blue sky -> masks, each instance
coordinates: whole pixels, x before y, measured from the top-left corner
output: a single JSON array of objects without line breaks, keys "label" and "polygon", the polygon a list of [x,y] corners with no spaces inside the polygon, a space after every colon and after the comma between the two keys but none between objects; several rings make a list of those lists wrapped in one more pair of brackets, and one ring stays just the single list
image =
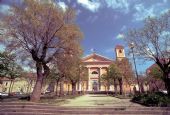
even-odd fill
[{"label": "blue sky", "polygon": [[[91,53],[91,49],[95,49],[96,53],[98,53],[104,56],[108,57],[112,59],[115,59],[115,55],[114,48],[117,44],[123,45],[125,48],[126,52],[128,52],[128,47],[124,40],[125,39],[125,35],[124,34],[131,28],[138,28],[142,26],[143,26],[143,21],[146,17],[151,16],[158,16],[163,13],[170,9],[170,0],[56,0],[62,8],[70,7],[74,8],[76,11],[77,17],[76,22],[80,27],[81,30],[84,34],[84,38],[82,42],[82,44],[84,51],[84,55],[90,54]],[[14,0],[0,0],[0,15],[1,17],[6,14],[7,11]],[[144,64],[143,60],[137,60],[137,67],[139,72],[144,72],[147,67],[154,62],[146,62]],[[19,4],[23,0],[15,0]]]}]

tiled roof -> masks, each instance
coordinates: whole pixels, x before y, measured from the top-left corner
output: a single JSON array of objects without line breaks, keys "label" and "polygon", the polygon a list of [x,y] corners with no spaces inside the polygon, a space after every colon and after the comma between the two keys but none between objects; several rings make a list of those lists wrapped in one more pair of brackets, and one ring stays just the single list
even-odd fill
[{"label": "tiled roof", "polygon": [[116,47],[114,48],[119,49],[123,49],[125,48],[121,45],[116,45]]},{"label": "tiled roof", "polygon": [[110,61],[108,62],[112,61],[113,61],[113,60],[98,54],[94,53],[91,54],[87,56],[82,58],[82,61],[84,61],[91,58],[100,58],[102,62],[103,61]]}]

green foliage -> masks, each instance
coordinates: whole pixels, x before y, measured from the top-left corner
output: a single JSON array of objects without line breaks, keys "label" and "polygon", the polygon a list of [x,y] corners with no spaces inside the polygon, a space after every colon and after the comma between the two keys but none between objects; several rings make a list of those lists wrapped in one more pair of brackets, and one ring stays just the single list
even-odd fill
[{"label": "green foliage", "polygon": [[119,60],[116,61],[116,65],[119,67],[122,74],[122,76],[125,82],[129,85],[131,85],[133,82],[134,78],[134,74],[131,63],[129,62],[128,58],[123,58],[125,59]]},{"label": "green foliage", "polygon": [[60,74],[59,76],[59,71],[56,66],[52,68],[49,75],[47,76],[46,81],[48,81],[50,83],[52,81],[59,81],[61,78]]},{"label": "green foliage", "polygon": [[112,79],[116,79],[122,76],[122,74],[120,70],[117,65],[113,63],[113,64],[110,65],[108,69],[108,76]]},{"label": "green foliage", "polygon": [[102,73],[101,79],[104,83],[105,82],[109,81],[109,77],[107,73],[103,74]]},{"label": "green foliage", "polygon": [[5,52],[0,52],[0,64],[1,62],[0,67],[0,76],[2,77],[6,77],[10,79],[15,79],[15,78],[20,76],[22,71],[21,65],[20,67],[15,61],[15,56],[16,55]]},{"label": "green foliage", "polygon": [[102,82],[105,84],[107,85],[105,86],[108,86],[112,84],[115,84],[116,79],[117,79],[121,78],[122,74],[120,70],[117,65],[113,63],[113,64],[110,65],[107,71],[107,73],[102,75],[101,78]]},{"label": "green foliage", "polygon": [[86,68],[81,64],[80,69],[80,81],[87,81],[88,79],[88,69]]},{"label": "green foliage", "polygon": [[5,76],[6,72],[8,68],[7,69],[8,59],[5,53],[6,52],[0,52],[0,75],[1,77]]},{"label": "green foliage", "polygon": [[167,95],[160,92],[155,92],[157,93],[153,93],[145,94],[135,95],[132,100],[134,102],[135,102],[148,106],[170,106],[170,99]]},{"label": "green foliage", "polygon": [[159,66],[156,65],[154,66],[150,69],[149,76],[153,77],[157,79],[163,79],[163,73]]}]

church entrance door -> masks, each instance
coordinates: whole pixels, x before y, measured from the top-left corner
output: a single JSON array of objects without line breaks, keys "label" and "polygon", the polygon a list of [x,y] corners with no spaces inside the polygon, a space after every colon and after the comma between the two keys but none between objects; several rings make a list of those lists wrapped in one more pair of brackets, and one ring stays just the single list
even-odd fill
[{"label": "church entrance door", "polygon": [[98,89],[98,84],[95,80],[92,85],[93,91],[97,91]]}]

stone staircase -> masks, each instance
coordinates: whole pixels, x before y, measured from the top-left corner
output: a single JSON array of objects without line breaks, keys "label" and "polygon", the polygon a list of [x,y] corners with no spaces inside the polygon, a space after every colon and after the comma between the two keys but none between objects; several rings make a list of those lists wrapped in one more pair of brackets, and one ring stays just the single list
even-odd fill
[{"label": "stone staircase", "polygon": [[63,107],[52,105],[36,103],[30,103],[8,102],[3,102],[5,103],[0,103],[0,115],[170,115],[170,108],[166,107],[137,107],[133,106],[127,107],[118,107],[120,106],[114,107],[109,107],[111,106],[105,107],[67,107]]}]

